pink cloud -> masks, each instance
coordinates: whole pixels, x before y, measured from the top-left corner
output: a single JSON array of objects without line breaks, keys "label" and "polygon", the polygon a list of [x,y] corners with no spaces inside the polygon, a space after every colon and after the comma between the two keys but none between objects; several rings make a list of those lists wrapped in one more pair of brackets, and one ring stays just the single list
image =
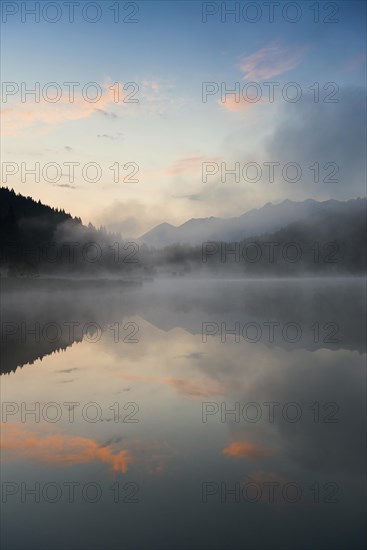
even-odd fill
[{"label": "pink cloud", "polygon": [[112,90],[105,89],[101,97],[98,101],[94,102],[87,101],[82,95],[75,92],[74,98],[74,102],[70,102],[67,94],[62,95],[59,101],[55,103],[48,102],[43,99],[38,103],[24,102],[17,102],[14,108],[12,106],[1,111],[3,123],[4,135],[17,135],[21,130],[32,129],[40,125],[46,127],[53,127],[60,123],[87,118],[102,111],[103,112],[112,105],[116,105]]},{"label": "pink cloud", "polygon": [[203,162],[218,162],[222,159],[218,158],[207,158],[203,156],[199,156],[193,157],[179,159],[174,162],[162,173],[167,176],[171,176],[198,171],[201,175],[201,171]]},{"label": "pink cloud", "polygon": [[103,94],[94,102],[88,100],[79,88],[74,89],[74,101],[70,102],[68,89],[62,87],[62,94],[58,102],[53,103],[45,100],[41,92],[39,102],[31,101],[21,102],[19,93],[9,98],[9,106],[1,111],[3,130],[4,135],[15,136],[28,130],[32,132],[43,132],[52,130],[56,127],[69,121],[81,120],[95,115],[100,116],[101,114],[114,118],[119,109],[123,109],[124,115],[135,116],[144,116],[148,113],[162,115],[168,107],[175,107],[178,103],[177,98],[172,97],[171,91],[174,87],[170,84],[163,84],[155,80],[143,80],[140,84],[132,81],[124,90],[124,83],[115,83],[108,79],[100,85]]},{"label": "pink cloud", "polygon": [[291,70],[299,65],[304,52],[304,48],[291,47],[287,48],[276,43],[274,43],[242,58],[238,66],[239,69],[244,73],[242,78],[243,80],[260,82],[282,74]]},{"label": "pink cloud", "polygon": [[242,112],[246,111],[250,108],[260,103],[265,103],[261,100],[257,102],[252,102],[248,101],[242,97],[240,97],[240,101],[236,101],[235,96],[230,96],[223,102],[219,99],[217,103],[231,112]]}]

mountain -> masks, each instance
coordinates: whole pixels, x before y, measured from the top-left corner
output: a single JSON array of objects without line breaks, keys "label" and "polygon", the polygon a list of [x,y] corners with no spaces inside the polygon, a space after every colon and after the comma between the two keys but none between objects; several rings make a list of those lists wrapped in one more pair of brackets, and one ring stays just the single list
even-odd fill
[{"label": "mountain", "polygon": [[4,241],[8,239],[12,242],[19,240],[20,238],[29,240],[31,234],[33,239],[40,238],[46,240],[52,240],[59,225],[66,222],[72,222],[78,225],[82,225],[80,218],[74,218],[63,210],[53,208],[36,201],[29,197],[24,196],[7,188],[0,188],[0,224],[2,235]]},{"label": "mountain", "polygon": [[317,203],[311,214],[302,219],[286,224],[276,231],[263,232],[241,240],[233,241],[218,240],[210,242],[209,246],[197,245],[193,246],[178,244],[168,246],[161,250],[146,247],[142,247],[142,260],[146,265],[151,264],[160,272],[164,271],[181,276],[191,273],[222,277],[235,276],[247,277],[268,276],[279,276],[296,277],[306,275],[318,276],[323,275],[363,275],[366,267],[366,198],[358,198],[344,202],[328,201]]},{"label": "mountain", "polygon": [[120,254],[116,260],[116,244],[123,252],[123,242],[120,235],[113,233],[108,233],[104,227],[96,228],[91,224],[83,225],[80,218],[74,217],[62,210],[53,208],[6,188],[0,187],[0,232],[1,236],[0,251],[0,268],[14,276],[36,277],[37,273],[46,272],[56,274],[61,270],[65,273],[95,273],[99,270],[106,270],[120,272],[123,267],[126,271],[127,262],[120,260]]},{"label": "mountain", "polygon": [[[329,200],[322,202],[307,200],[300,202],[285,201],[276,205],[269,203],[259,209],[252,210],[238,217],[225,219],[217,218],[192,219],[177,227],[163,222],[140,239],[151,246],[133,246],[123,241],[120,235],[107,232],[103,227],[97,229],[92,225],[84,226],[79,218],[73,218],[62,210],[54,209],[8,189],[0,188],[0,271],[10,277],[32,278],[43,275],[97,278],[112,274],[117,277],[148,276],[170,274],[183,276],[194,272],[222,276],[235,273],[241,276],[253,275],[296,276],[302,273],[317,274],[362,273],[366,265],[365,239],[366,235],[366,197],[344,201]],[[291,262],[283,257],[289,243],[301,250],[301,261]],[[259,256],[255,261],[247,257],[247,250],[254,252],[254,242]],[[273,246],[275,256],[269,259],[269,245]],[[212,243],[209,250],[201,245],[208,241]]]},{"label": "mountain", "polygon": [[157,248],[161,248],[174,244],[184,244],[195,246],[207,241],[214,241],[237,242],[256,235],[274,232],[294,222],[306,219],[313,215],[331,211],[341,202],[334,200],[320,202],[309,199],[301,202],[286,200],[279,204],[266,203],[262,208],[251,210],[238,217],[230,218],[219,218],[213,217],[207,218],[191,219],[177,227],[164,223],[157,226],[139,238],[139,242]]}]

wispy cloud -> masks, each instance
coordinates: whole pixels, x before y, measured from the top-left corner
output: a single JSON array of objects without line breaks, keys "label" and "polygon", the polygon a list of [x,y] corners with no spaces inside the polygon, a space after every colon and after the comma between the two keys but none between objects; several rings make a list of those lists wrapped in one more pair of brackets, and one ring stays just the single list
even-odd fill
[{"label": "wispy cloud", "polygon": [[[249,55],[242,57],[237,67],[243,74],[242,80],[249,82],[260,82],[265,81],[289,71],[298,66],[306,49],[305,47],[287,47],[278,43],[272,43],[265,47],[256,51]],[[261,98],[257,101],[252,101],[251,89],[244,93],[239,93],[238,97],[231,95],[225,97],[225,102],[220,99],[216,102],[228,111],[238,113],[247,111],[255,106],[267,103],[265,99]],[[246,93],[248,94],[250,100],[246,99]]]},{"label": "wispy cloud", "polygon": [[73,96],[73,101],[70,100],[68,91],[64,90],[59,100],[54,103],[45,100],[42,93],[38,102],[22,102],[20,93],[9,98],[9,104],[0,112],[2,119],[3,135],[16,136],[23,134],[28,130],[41,133],[54,129],[66,122],[84,119],[98,114],[109,121],[117,120],[123,114],[127,116],[145,116],[150,113],[162,116],[169,107],[176,107],[182,103],[182,99],[172,94],[174,87],[171,83],[160,83],[155,79],[146,79],[139,82],[121,83],[117,86],[113,85],[112,79],[108,78],[100,86],[103,95],[94,102],[89,101],[82,92],[75,90]]},{"label": "wispy cloud", "polygon": [[69,373],[77,370],[81,370],[77,367],[73,367],[75,368],[63,369],[58,371],[58,372],[63,373]]},{"label": "wispy cloud", "polygon": [[113,112],[104,110],[105,109],[96,108],[95,110],[107,118],[113,119],[117,119],[118,117],[119,116],[114,113]]},{"label": "wispy cloud", "polygon": [[16,103],[12,102],[12,107],[8,107],[1,111],[4,134],[12,136],[22,133],[28,129],[47,130],[65,122],[78,120],[87,118],[97,113],[101,113],[105,116],[111,118],[115,118],[114,114],[106,110],[110,106],[115,105],[113,93],[108,88],[104,88],[101,98],[95,103],[86,100],[81,93],[75,92],[74,98],[74,102],[70,101],[68,95],[63,95],[57,103],[49,103],[42,98],[39,103],[34,103],[17,101]]},{"label": "wispy cloud", "polygon": [[165,377],[162,382],[174,388],[178,393],[189,399],[195,400],[206,397],[224,395],[225,391],[219,382],[207,380],[188,380],[171,377]]},{"label": "wispy cloud", "polygon": [[290,46],[286,47],[278,43],[273,43],[249,55],[242,57],[240,62],[238,68],[243,74],[242,79],[248,81],[254,81],[258,82],[278,76],[295,68],[300,64],[305,48]]},{"label": "wispy cloud", "polygon": [[191,172],[198,172],[198,170],[201,175],[201,171],[203,162],[219,162],[222,160],[219,158],[207,158],[204,156],[197,156],[193,157],[182,158],[175,161],[170,165],[166,169],[163,173],[166,175],[171,176],[178,175]]},{"label": "wispy cloud", "polygon": [[123,139],[123,134],[120,132],[115,133],[117,134],[105,134],[107,133],[97,135],[97,138],[103,139],[116,140]]},{"label": "wispy cloud", "polygon": [[117,377],[132,381],[165,385],[172,388],[185,398],[192,400],[196,400],[205,397],[224,395],[226,391],[226,389],[221,383],[207,379],[190,379],[190,380],[173,377],[158,377],[139,375],[127,373],[116,375]]},{"label": "wispy cloud", "polygon": [[202,195],[199,193],[191,193],[193,194],[179,195],[171,195],[172,198],[177,199],[184,199],[192,201],[201,201],[202,199]]},{"label": "wispy cloud", "polygon": [[53,184],[53,186],[64,188],[72,189],[76,189],[76,186],[75,186],[68,184]]}]

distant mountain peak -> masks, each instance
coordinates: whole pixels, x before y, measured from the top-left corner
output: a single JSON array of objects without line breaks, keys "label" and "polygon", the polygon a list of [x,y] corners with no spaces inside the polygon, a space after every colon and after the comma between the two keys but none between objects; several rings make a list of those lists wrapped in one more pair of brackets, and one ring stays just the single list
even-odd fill
[{"label": "distant mountain peak", "polygon": [[162,222],[162,223],[156,226],[155,229],[158,228],[174,228],[177,226],[174,226],[171,224],[167,222]]},{"label": "distant mountain peak", "polygon": [[269,202],[259,208],[250,210],[239,216],[231,218],[219,218],[214,216],[203,218],[192,218],[177,227],[167,223],[161,224],[144,234],[139,240],[151,246],[159,248],[178,243],[197,246],[204,242],[220,240],[227,242],[236,242],[252,236],[276,231],[289,224],[306,219],[328,209],[333,209],[344,203],[334,199],[319,201],[310,198],[302,201],[292,201],[288,198],[277,204]]}]

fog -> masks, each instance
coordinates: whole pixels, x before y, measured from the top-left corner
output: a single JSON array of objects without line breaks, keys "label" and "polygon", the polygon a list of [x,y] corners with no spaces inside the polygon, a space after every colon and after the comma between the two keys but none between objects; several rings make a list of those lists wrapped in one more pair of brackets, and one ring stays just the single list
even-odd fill
[{"label": "fog", "polygon": [[259,343],[268,347],[278,346],[290,349],[347,349],[365,353],[365,318],[361,294],[364,290],[364,280],[355,278],[311,279],[214,280],[202,278],[198,279],[158,279],[154,282],[127,282],[111,279],[89,280],[2,280],[2,341],[3,367],[12,370],[17,367],[17,357],[22,365],[76,342],[81,342],[85,336],[84,329],[93,340],[93,334],[99,330],[112,339],[115,335],[111,328],[115,322],[122,323],[125,318],[138,316],[164,332],[178,327],[193,335],[201,334],[204,342],[215,337],[239,345]]},{"label": "fog", "polygon": [[[56,504],[35,503],[29,495],[20,509],[16,508],[17,496],[7,495],[7,530],[20,521],[24,529],[13,532],[11,548],[28,547],[46,548],[50,534],[60,520],[69,527],[61,537],[65,547],[83,533],[85,544],[93,547],[98,539],[98,515],[102,509],[109,528],[108,547],[119,548],[116,518],[123,518],[124,544],[130,548],[142,521],[146,532],[140,536],[144,548],[182,548],[203,546],[213,521],[221,524],[231,547],[235,548],[245,525],[247,545],[253,548],[292,548],[295,540],[290,530],[279,531],[280,522],[286,520],[303,532],[306,517],[308,529],[303,536],[304,548],[312,546],[313,530],[318,527],[320,547],[344,548],[348,540],[358,547],[363,497],[363,401],[365,346],[362,298],[365,292],[363,278],[225,280],[174,278],[158,279],[137,285],[102,281],[2,280],[2,290],[2,389],[5,400],[3,467],[7,479],[24,481],[27,488],[52,482],[60,487],[75,478],[82,484],[92,480],[103,489],[103,499],[92,505],[78,495],[71,506],[64,491]],[[117,482],[139,488],[139,504],[112,504],[110,487]],[[296,484],[303,497],[295,503],[285,500],[280,489],[287,483]],[[83,404],[92,402],[101,413],[100,421],[88,421],[81,414]],[[135,423],[114,422],[115,403],[136,419]],[[249,483],[249,493],[236,499],[230,491]],[[250,487],[261,487],[262,497],[252,504]],[[270,482],[278,488],[272,503],[266,491]],[[224,538],[210,538],[212,548],[223,548]],[[164,517],[168,527],[158,535],[155,529]],[[72,402],[75,419],[71,424],[66,404]],[[320,493],[321,504],[315,504],[315,486]],[[62,443],[62,452],[55,449],[54,437]],[[266,532],[256,527],[266,521]],[[54,420],[55,409],[60,411],[60,419]],[[177,531],[182,528],[186,525],[177,543]],[[196,521],[208,528],[196,529]],[[180,507],[172,506],[178,495]],[[37,422],[37,405],[42,414]]]}]

